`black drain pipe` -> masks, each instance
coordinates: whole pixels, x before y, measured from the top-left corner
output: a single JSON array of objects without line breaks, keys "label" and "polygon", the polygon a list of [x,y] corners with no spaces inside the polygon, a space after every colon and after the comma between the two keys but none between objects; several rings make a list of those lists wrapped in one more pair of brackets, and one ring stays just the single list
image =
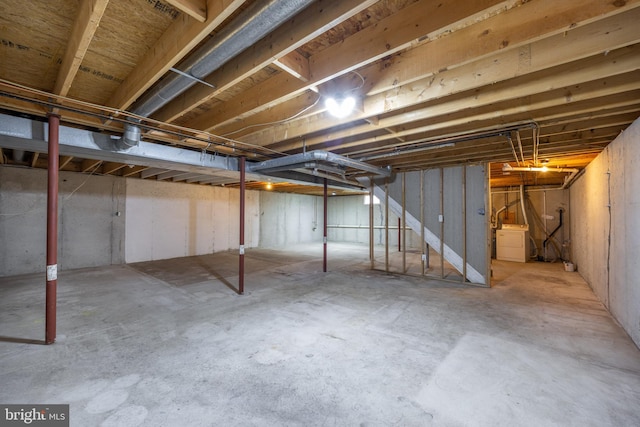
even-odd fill
[{"label": "black drain pipe", "polygon": [[546,248],[547,243],[563,225],[563,214],[564,210],[563,208],[559,208],[559,224],[543,242],[543,248]]}]

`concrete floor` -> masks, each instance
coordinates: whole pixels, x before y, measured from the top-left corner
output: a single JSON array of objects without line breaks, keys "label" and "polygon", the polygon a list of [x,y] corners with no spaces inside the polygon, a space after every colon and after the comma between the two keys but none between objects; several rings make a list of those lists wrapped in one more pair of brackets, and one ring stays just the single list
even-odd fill
[{"label": "concrete floor", "polygon": [[247,250],[247,296],[233,294],[237,257],[227,253],[208,256],[61,272],[59,283],[58,342],[52,346],[39,345],[43,335],[44,280],[41,274],[0,279],[0,403],[71,403],[71,426],[231,426],[334,425],[389,426],[640,426],[640,352],[597,300],[578,274],[565,272],[560,264],[518,264],[499,262],[494,265],[494,288],[486,289],[368,270],[367,247],[330,244],[330,273],[322,274],[319,248],[290,248],[290,252]]}]

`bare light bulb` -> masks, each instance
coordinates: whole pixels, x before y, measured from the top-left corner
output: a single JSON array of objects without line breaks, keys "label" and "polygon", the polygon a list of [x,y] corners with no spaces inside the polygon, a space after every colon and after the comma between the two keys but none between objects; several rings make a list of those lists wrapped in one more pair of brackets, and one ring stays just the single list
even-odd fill
[{"label": "bare light bulb", "polygon": [[329,113],[333,116],[337,118],[343,118],[349,115],[353,110],[356,104],[355,98],[349,96],[341,100],[337,100],[332,97],[326,98],[325,105]]}]

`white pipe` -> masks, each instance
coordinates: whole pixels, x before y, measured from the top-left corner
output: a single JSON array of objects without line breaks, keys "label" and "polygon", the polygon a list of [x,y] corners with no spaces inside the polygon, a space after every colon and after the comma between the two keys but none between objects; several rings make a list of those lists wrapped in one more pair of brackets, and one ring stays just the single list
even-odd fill
[{"label": "white pipe", "polygon": [[529,225],[528,220],[526,213],[524,201],[524,185],[520,185],[520,200],[521,208],[523,216],[524,222],[527,226]]},{"label": "white pipe", "polygon": [[[552,191],[560,191],[564,189],[560,187],[554,187],[552,188],[528,188],[527,191],[529,193],[533,192]],[[498,194],[507,194],[518,193],[519,195],[519,189],[517,190],[511,190],[491,191],[491,195]]]},{"label": "white pipe", "polygon": [[565,180],[561,188],[564,189],[566,189],[570,183],[571,183],[579,172],[578,168],[577,170],[576,168],[569,176],[565,177]]},{"label": "white pipe", "polygon": [[511,171],[534,172],[548,172],[571,173],[577,173],[581,170],[574,168],[559,168],[537,167],[514,167],[509,165],[505,165],[502,169],[504,171]]}]

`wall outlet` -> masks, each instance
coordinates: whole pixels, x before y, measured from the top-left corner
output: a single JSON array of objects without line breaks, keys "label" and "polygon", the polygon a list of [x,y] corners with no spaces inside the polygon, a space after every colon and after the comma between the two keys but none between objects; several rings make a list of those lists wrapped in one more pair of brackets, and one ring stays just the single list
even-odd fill
[{"label": "wall outlet", "polygon": [[439,214],[438,217],[438,222],[442,223],[443,221],[444,223],[444,218],[442,214]]}]

